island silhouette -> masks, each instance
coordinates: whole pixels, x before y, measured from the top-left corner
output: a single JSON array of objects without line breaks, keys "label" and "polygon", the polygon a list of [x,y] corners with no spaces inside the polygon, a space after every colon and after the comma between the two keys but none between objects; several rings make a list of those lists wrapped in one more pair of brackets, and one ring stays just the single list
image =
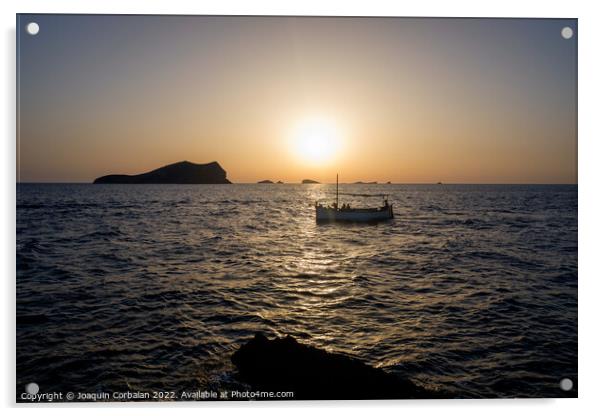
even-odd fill
[{"label": "island silhouette", "polygon": [[227,173],[216,161],[205,164],[198,164],[187,161],[181,161],[145,173],[134,175],[112,174],[96,178],[93,183],[96,184],[228,184],[232,183],[227,179]]}]

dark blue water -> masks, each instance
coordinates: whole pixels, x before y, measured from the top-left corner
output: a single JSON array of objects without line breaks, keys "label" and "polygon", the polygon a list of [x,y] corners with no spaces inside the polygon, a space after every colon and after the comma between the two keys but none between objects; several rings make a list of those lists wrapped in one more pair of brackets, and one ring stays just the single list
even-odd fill
[{"label": "dark blue water", "polygon": [[557,385],[564,376],[577,381],[577,186],[386,185],[341,185],[342,203],[378,205],[381,200],[365,196],[386,191],[397,215],[392,222],[375,225],[316,225],[312,204],[318,198],[330,198],[332,185],[47,185],[19,184],[17,188],[17,392],[28,382],[38,382],[41,392],[58,391],[176,390],[238,386],[229,357],[238,346],[259,330],[271,335],[289,334],[318,347],[354,355],[368,363],[458,397],[542,397],[575,396],[577,392],[562,392]]}]

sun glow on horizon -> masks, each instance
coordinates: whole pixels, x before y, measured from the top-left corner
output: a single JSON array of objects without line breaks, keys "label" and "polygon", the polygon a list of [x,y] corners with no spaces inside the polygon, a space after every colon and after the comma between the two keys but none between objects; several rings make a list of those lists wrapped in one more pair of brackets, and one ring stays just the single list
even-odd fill
[{"label": "sun glow on horizon", "polygon": [[334,123],[328,119],[315,117],[306,119],[299,123],[294,130],[292,148],[295,156],[303,162],[314,165],[323,165],[328,163],[335,159],[341,148],[341,136],[339,131]]}]

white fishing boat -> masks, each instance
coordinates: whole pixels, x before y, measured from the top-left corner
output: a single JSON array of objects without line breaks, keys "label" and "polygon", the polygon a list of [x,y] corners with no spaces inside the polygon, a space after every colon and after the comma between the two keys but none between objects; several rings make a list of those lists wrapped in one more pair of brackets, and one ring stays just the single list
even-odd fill
[{"label": "white fishing boat", "polygon": [[336,195],[336,200],[333,204],[326,206],[318,202],[315,203],[316,219],[317,222],[373,222],[392,219],[394,217],[393,210],[393,205],[389,203],[387,198],[384,199],[383,206],[374,208],[353,208],[348,204],[343,204],[339,207],[338,176],[337,174]]}]

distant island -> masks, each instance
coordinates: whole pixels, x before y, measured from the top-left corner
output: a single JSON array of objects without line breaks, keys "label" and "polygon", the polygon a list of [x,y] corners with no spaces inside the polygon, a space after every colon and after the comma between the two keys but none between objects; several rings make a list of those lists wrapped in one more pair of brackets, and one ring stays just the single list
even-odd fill
[{"label": "distant island", "polygon": [[186,161],[176,163],[161,167],[152,171],[136,175],[113,174],[100,177],[95,179],[93,184],[228,184],[232,183],[226,177],[226,171],[220,166],[218,162],[213,162],[205,164],[198,164]]},{"label": "distant island", "polygon": [[270,180],[261,180],[263,181],[259,181],[256,183],[261,184],[274,184],[274,182]]},{"label": "distant island", "polygon": [[308,179],[303,179],[301,183],[304,184],[319,184],[320,182],[314,180]]},{"label": "distant island", "polygon": [[376,181],[372,182],[368,182],[356,181],[358,182],[354,182],[354,184],[377,184],[377,182]]}]

